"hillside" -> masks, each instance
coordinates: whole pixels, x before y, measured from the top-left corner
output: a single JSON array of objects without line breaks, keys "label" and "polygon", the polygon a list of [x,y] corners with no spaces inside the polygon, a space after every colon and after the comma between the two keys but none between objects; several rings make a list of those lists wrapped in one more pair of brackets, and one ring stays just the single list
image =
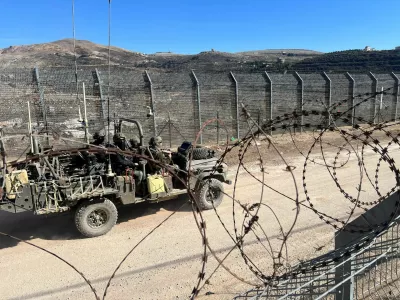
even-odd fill
[{"label": "hillside", "polygon": [[[221,52],[213,50],[203,52],[193,55],[185,55],[166,52],[159,52],[152,54],[145,54],[131,51],[116,47],[111,47],[110,56],[111,64],[127,67],[164,69],[173,70],[185,70],[189,69],[212,70],[239,70],[248,71],[255,70],[260,66],[274,71],[282,58],[291,63],[294,63],[304,59],[320,55],[322,53],[310,50],[290,49],[263,50],[234,53]],[[0,66],[5,67],[61,66],[68,67],[73,66],[75,60],[73,43],[73,39],[65,39],[49,43],[18,46],[11,46],[4,49],[0,49]],[[76,40],[76,58],[78,65],[104,65],[108,64],[108,47],[83,40]]]},{"label": "hillside", "polygon": [[294,70],[302,72],[313,72],[322,71],[341,72],[345,71],[358,72],[364,72],[368,71],[375,72],[389,72],[400,71],[400,51],[396,50],[368,51],[358,50],[349,50],[345,51],[334,52],[308,58],[296,63],[287,66],[289,70]]},{"label": "hillside", "polygon": [[[262,71],[279,72],[319,72],[323,71],[330,72],[391,72],[400,70],[400,51],[391,50],[375,51],[351,50],[326,53],[303,49],[280,49],[260,50],[232,53],[211,50],[192,55],[177,54],[169,52],[159,52],[152,54],[147,54],[131,51],[116,47],[111,47],[110,54],[110,64],[131,68],[152,69],[179,71],[194,69],[200,71],[229,71],[258,72]],[[75,58],[72,38],[49,43],[17,46],[12,46],[0,50],[0,66],[5,67],[41,67],[45,66],[70,67],[74,65]],[[107,65],[109,60],[108,47],[83,40],[76,40],[76,59],[78,65],[91,65],[96,66]]]}]

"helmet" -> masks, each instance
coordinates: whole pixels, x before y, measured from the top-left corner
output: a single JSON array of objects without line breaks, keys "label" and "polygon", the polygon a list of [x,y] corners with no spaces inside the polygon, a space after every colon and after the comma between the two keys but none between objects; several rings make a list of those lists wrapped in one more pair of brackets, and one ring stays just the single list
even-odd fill
[{"label": "helmet", "polygon": [[121,150],[125,150],[126,146],[126,140],[124,135],[122,134],[116,134],[113,136],[113,140],[114,144],[115,145],[121,149]]},{"label": "helmet", "polygon": [[104,141],[105,137],[104,135],[100,135],[99,132],[95,132],[97,133],[94,133],[93,138],[94,139],[92,143],[92,144],[97,145],[101,145]]},{"label": "helmet", "polygon": [[138,137],[136,136],[132,137],[129,141],[130,145],[132,148],[136,148],[139,147],[140,143],[140,141]]},{"label": "helmet", "polygon": [[155,147],[160,147],[162,143],[162,138],[159,136],[155,137],[152,137],[149,142],[149,145]]}]

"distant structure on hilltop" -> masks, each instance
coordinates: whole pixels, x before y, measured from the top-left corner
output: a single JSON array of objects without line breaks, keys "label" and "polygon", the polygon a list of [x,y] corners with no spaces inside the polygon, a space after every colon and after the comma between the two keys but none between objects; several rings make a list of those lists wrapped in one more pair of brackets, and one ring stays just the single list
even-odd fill
[{"label": "distant structure on hilltop", "polygon": [[366,46],[364,49],[364,51],[375,51],[375,48],[369,47],[371,46]]},{"label": "distant structure on hilltop", "polygon": [[398,46],[396,47],[395,48],[396,51],[400,51],[400,46]]}]

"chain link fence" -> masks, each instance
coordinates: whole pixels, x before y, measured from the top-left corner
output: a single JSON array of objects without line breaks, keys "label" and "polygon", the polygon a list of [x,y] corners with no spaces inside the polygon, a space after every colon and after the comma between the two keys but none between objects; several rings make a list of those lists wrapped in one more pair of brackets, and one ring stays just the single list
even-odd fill
[{"label": "chain link fence", "polygon": [[[1,125],[6,134],[26,134],[28,118],[27,102],[30,103],[33,123],[40,127],[71,138],[83,139],[84,127],[83,82],[85,85],[86,105],[89,133],[108,130],[108,123],[112,132],[114,116],[136,119],[142,123],[146,142],[152,135],[161,135],[165,141],[165,145],[175,147],[185,140],[194,140],[204,121],[217,118],[224,123],[213,123],[200,135],[200,143],[211,144],[225,142],[227,135],[231,140],[243,137],[246,133],[246,125],[241,117],[241,103],[245,105],[252,118],[262,123],[297,110],[322,110],[344,99],[349,99],[347,107],[336,107],[337,112],[344,111],[358,102],[357,95],[378,92],[383,88],[396,87],[391,94],[378,95],[367,103],[355,109],[354,124],[359,116],[372,121],[384,121],[397,119],[398,99],[398,78],[396,74],[327,74],[323,73],[305,74],[292,73],[284,74],[273,73],[209,72],[194,71],[176,72],[145,71],[113,66],[86,66],[79,67],[77,71],[60,67],[15,69],[0,68],[0,94],[3,104],[1,115]],[[293,121],[303,128],[321,122],[320,116],[300,116]],[[20,142],[9,142],[10,147],[24,148]]]}]

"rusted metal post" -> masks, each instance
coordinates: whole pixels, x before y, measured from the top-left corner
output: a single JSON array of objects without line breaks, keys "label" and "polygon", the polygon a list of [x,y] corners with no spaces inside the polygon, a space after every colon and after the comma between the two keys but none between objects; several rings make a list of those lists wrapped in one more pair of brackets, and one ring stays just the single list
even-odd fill
[{"label": "rusted metal post", "polygon": [[157,135],[157,131],[156,116],[156,112],[154,95],[153,84],[150,76],[147,70],[146,69],[145,73],[148,80],[149,81],[150,89],[151,106],[153,114],[153,121],[154,130],[153,132],[155,137]]},{"label": "rusted metal post", "polygon": [[332,104],[332,84],[331,80],[328,75],[324,72],[322,72],[322,76],[323,76],[326,82],[326,90],[325,97],[327,109],[327,125],[330,126],[331,124],[331,122],[330,117],[328,113],[330,108]]},{"label": "rusted metal post", "polygon": [[349,93],[349,97],[351,97],[349,104],[351,107],[352,108],[351,113],[352,117],[351,120],[351,124],[353,128],[355,124],[356,111],[355,110],[355,81],[353,77],[351,76],[349,72],[346,72],[346,77],[349,79],[350,83]]},{"label": "rusted metal post", "polygon": [[[265,71],[265,76],[269,85],[269,96],[270,94],[269,101],[269,112],[267,112],[267,115],[269,115],[269,118],[271,122],[273,118],[273,91],[272,93],[273,84],[272,80],[268,73],[268,72]],[[272,136],[272,130],[271,128],[270,133]]]},{"label": "rusted metal post", "polygon": [[397,75],[393,72],[392,71],[391,75],[395,81],[394,90],[394,100],[395,104],[394,117],[394,121],[397,121],[398,112],[398,108],[399,92],[399,87],[400,81]]},{"label": "rusted metal post", "polygon": [[300,115],[301,113],[300,122],[300,132],[303,132],[304,121],[304,117],[302,111],[303,111],[304,101],[304,84],[303,80],[299,74],[297,73],[299,72],[295,72],[295,76],[298,82],[298,85],[300,85],[300,92],[298,89],[298,97],[299,111]]},{"label": "rusted metal post", "polygon": [[[375,75],[371,72],[368,72],[369,75],[372,80],[372,87],[371,85],[372,93],[376,94],[374,96],[374,100],[371,109],[371,113],[373,117],[373,119],[372,120],[374,124],[377,122],[377,111],[376,106],[377,108],[378,85],[378,80]],[[379,122],[379,119],[378,120]]]},{"label": "rusted metal post", "polygon": [[[202,126],[201,111],[201,104],[200,99],[201,101],[200,94],[200,85],[197,77],[193,70],[191,72],[196,84],[197,100],[198,118],[198,124],[199,128],[198,130],[200,131]],[[199,137],[200,141],[200,144],[204,143],[203,142],[203,136],[201,132]]]},{"label": "rusted metal post", "polygon": [[230,72],[230,74],[234,82],[235,86],[235,97],[236,115],[236,130],[237,138],[240,139],[239,122],[239,90],[238,83],[235,77],[234,76],[233,72]]}]

